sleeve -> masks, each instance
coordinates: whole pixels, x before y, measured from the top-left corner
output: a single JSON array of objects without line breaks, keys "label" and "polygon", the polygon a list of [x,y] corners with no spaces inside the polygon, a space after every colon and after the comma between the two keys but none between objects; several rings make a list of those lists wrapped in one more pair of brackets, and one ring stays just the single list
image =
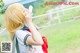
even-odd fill
[{"label": "sleeve", "polygon": [[27,38],[32,35],[31,34],[31,33],[27,31],[19,30],[17,30],[16,33],[17,38],[19,42],[25,45],[27,45],[26,42]]}]

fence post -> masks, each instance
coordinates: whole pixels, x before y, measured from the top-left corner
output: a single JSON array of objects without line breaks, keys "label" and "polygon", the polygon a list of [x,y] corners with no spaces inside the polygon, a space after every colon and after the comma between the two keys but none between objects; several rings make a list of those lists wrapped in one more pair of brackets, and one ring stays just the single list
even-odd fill
[{"label": "fence post", "polygon": [[49,10],[51,11],[47,11],[48,15],[48,21],[49,19],[48,24],[52,24],[53,18],[52,14],[53,10]]},{"label": "fence post", "polygon": [[64,12],[64,8],[65,6],[63,4],[61,7],[60,5],[62,12],[63,16],[65,13]]},{"label": "fence post", "polygon": [[59,6],[55,9],[57,9],[56,12],[57,10],[56,14],[57,12],[58,23],[61,23],[61,20],[59,12]]}]

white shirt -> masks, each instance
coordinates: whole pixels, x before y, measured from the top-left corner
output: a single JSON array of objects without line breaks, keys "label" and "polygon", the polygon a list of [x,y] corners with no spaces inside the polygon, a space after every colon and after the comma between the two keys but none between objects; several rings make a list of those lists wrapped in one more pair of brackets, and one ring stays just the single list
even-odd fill
[{"label": "white shirt", "polygon": [[[25,41],[25,37],[28,36],[28,34],[33,35],[29,32],[24,30],[17,30],[15,34],[17,37],[19,47],[20,53],[30,53],[30,46],[28,44],[27,47],[24,43],[24,40],[26,43],[27,37]],[[36,49],[36,52],[34,53],[43,53],[42,47],[40,46],[31,46]]]}]

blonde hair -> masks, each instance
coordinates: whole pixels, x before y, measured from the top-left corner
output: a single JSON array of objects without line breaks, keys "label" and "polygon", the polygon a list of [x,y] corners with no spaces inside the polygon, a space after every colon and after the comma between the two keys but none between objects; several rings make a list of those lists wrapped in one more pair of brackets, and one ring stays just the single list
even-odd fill
[{"label": "blonde hair", "polygon": [[5,12],[5,17],[6,27],[8,31],[9,31],[11,35],[11,39],[13,39],[14,34],[17,29],[20,29],[24,26],[25,22],[24,9],[23,5],[18,3],[17,3],[10,5]]}]

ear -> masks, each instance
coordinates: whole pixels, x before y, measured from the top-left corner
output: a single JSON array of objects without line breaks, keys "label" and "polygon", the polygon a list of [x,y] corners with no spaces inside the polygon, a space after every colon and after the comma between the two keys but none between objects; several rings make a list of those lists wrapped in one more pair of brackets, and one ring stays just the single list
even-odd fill
[{"label": "ear", "polygon": [[32,13],[33,6],[31,4],[29,7],[29,11]]}]

